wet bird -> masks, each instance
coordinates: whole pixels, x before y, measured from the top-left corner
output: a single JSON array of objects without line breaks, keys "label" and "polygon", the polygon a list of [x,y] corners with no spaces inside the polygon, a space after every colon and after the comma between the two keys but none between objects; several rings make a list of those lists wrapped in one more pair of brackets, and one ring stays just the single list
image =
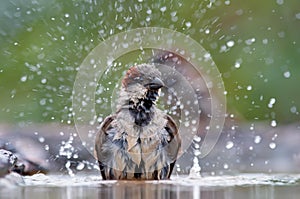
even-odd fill
[{"label": "wet bird", "polygon": [[165,85],[161,79],[161,73],[153,65],[147,64],[141,64],[130,68],[123,79],[121,88],[117,102],[117,108],[115,113],[105,118],[96,136],[95,145],[95,155],[98,161],[103,180],[154,180],[169,179],[171,174],[180,150],[181,141],[177,126],[171,117],[156,107],[156,101],[159,96],[159,90]]}]

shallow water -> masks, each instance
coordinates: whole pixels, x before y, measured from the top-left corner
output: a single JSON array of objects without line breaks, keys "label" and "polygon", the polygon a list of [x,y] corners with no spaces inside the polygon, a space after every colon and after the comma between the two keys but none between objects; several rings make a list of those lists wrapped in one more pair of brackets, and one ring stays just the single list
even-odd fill
[{"label": "shallow water", "polygon": [[83,176],[47,175],[40,174],[24,178],[24,184],[9,188],[0,188],[0,199],[13,198],[41,198],[46,199],[63,198],[67,199],[72,198],[125,198],[140,199],[145,198],[168,199],[185,199],[189,198],[198,199],[202,198],[206,199],[213,198],[217,199],[228,198],[266,198],[270,199],[277,198],[300,198],[300,174],[278,174],[274,175],[258,174],[242,174],[235,176],[219,176],[197,177],[178,176],[166,181],[148,181],[144,182],[128,181],[102,181],[100,177],[93,175]]}]

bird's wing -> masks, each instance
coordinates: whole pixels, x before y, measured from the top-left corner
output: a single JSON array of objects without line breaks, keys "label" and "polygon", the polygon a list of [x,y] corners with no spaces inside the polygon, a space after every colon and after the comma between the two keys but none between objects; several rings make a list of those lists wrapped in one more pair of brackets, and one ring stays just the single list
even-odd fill
[{"label": "bird's wing", "polygon": [[167,151],[168,155],[171,160],[176,161],[178,154],[180,150],[181,144],[181,138],[179,133],[178,130],[176,123],[174,121],[170,116],[166,115],[167,122],[165,128],[169,136],[170,136],[168,141],[168,145],[167,145],[165,150]]},{"label": "bird's wing", "polygon": [[101,153],[99,153],[102,149],[102,147],[105,141],[107,136],[108,136],[108,131],[111,127],[111,123],[112,123],[116,116],[115,115],[111,115],[111,116],[106,117],[104,121],[102,122],[99,130],[96,135],[95,141],[94,154],[96,159],[99,160],[103,159]]},{"label": "bird's wing", "polygon": [[113,174],[111,172],[112,163],[114,156],[114,150],[112,150],[112,141],[113,137],[116,133],[116,129],[112,127],[112,123],[116,117],[115,115],[111,115],[111,116],[106,117],[104,121],[102,123],[99,130],[96,135],[94,151],[95,156],[98,161],[100,169],[101,174],[103,179],[109,179],[113,178]]},{"label": "bird's wing", "polygon": [[94,152],[99,164],[101,174],[104,179],[120,179],[128,177],[129,178],[129,174],[127,175],[128,172],[134,174],[135,165],[132,161],[127,152],[127,142],[124,136],[124,132],[122,132],[117,128],[115,123],[116,121],[116,115],[112,115],[107,117],[102,123],[98,132],[96,136],[95,143],[95,148]]},{"label": "bird's wing", "polygon": [[167,143],[166,144],[163,149],[167,156],[167,166],[166,166],[158,173],[159,179],[169,179],[173,170],[175,164],[177,159],[180,152],[181,146],[181,140],[179,132],[176,124],[172,118],[170,116],[166,115],[165,117],[167,120],[167,122],[165,128],[167,135],[165,135]]}]

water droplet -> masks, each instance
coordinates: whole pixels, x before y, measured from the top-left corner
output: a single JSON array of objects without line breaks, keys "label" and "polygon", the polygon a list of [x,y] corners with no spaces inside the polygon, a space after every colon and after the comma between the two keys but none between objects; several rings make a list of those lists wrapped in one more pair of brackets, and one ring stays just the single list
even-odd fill
[{"label": "water droplet", "polygon": [[176,168],[177,172],[180,172],[181,170],[180,165],[176,164]]},{"label": "water droplet", "polygon": [[254,137],[254,143],[256,143],[256,144],[260,143],[262,139],[261,136],[257,135]]},{"label": "water droplet", "polygon": [[76,153],[74,155],[73,153],[73,158],[76,159],[80,156]]},{"label": "water droplet", "polygon": [[127,43],[122,43],[122,47],[124,48],[128,48],[129,46],[129,44]]},{"label": "water droplet", "polygon": [[66,168],[70,168],[71,164],[70,160],[69,162],[68,160],[65,165]]},{"label": "water droplet", "polygon": [[229,167],[229,165],[225,163],[223,166],[224,169],[228,169]]},{"label": "water droplet", "polygon": [[84,163],[80,162],[79,162],[76,167],[76,170],[80,170],[79,171],[84,169],[85,165]]},{"label": "water droplet", "polygon": [[267,160],[264,162],[265,164],[266,165],[270,162]]},{"label": "water droplet", "polygon": [[44,98],[42,99],[41,99],[39,103],[40,103],[40,105],[44,106],[46,103],[46,99]]},{"label": "water droplet", "polygon": [[83,102],[81,103],[83,107],[87,106],[87,103],[85,101],[81,101]]},{"label": "water droplet", "polygon": [[193,141],[200,142],[201,141],[201,137],[196,135],[195,135],[193,139],[195,140]]},{"label": "water droplet", "polygon": [[276,0],[276,2],[278,5],[282,5],[284,2],[284,0]]},{"label": "water droplet", "polygon": [[274,127],[278,126],[277,125],[277,124],[276,120],[272,120],[271,122],[271,126]]},{"label": "water droplet", "polygon": [[190,28],[192,24],[190,23],[192,22],[186,22],[185,24],[187,28]]},{"label": "water droplet", "polygon": [[198,156],[202,154],[201,153],[200,150],[194,150],[194,156]]},{"label": "water droplet", "polygon": [[226,149],[231,149],[234,145],[235,144],[231,141],[228,141],[226,144]]},{"label": "water droplet", "polygon": [[242,15],[244,11],[241,9],[237,10],[235,13],[237,14],[235,15],[241,16]]},{"label": "water droplet", "polygon": [[273,108],[274,103],[275,105],[276,99],[274,98],[270,98],[269,105],[268,103],[268,108]]},{"label": "water droplet", "polygon": [[205,53],[204,56],[205,59],[207,59],[211,58],[211,54],[209,53]]},{"label": "water droplet", "polygon": [[290,78],[291,74],[290,71],[287,71],[283,73],[283,76],[286,78]]},{"label": "water droplet", "polygon": [[262,43],[264,44],[268,44],[268,39],[263,39]]},{"label": "water droplet", "polygon": [[268,65],[270,65],[274,63],[274,61],[273,57],[269,57],[265,58],[265,63]]},{"label": "water droplet", "polygon": [[297,113],[297,107],[294,106],[290,108],[290,111],[293,113]]},{"label": "water droplet", "polygon": [[285,32],[283,31],[279,32],[278,33],[278,37],[283,38],[285,37]]},{"label": "water droplet", "polygon": [[191,169],[190,168],[190,173],[189,175],[194,177],[195,176],[200,176],[201,167],[199,166],[199,162],[197,157],[194,157],[193,161],[193,165]]},{"label": "water droplet", "polygon": [[300,13],[298,13],[295,15],[297,19],[300,19]]},{"label": "water droplet", "polygon": [[275,149],[276,147],[276,143],[272,142],[269,144],[270,149]]},{"label": "water droplet", "polygon": [[229,41],[225,44],[229,47],[233,47],[235,43],[235,42],[231,40],[232,41]]},{"label": "water droplet", "polygon": [[165,12],[167,8],[166,7],[166,6],[162,7],[160,9],[161,12]]},{"label": "water droplet", "polygon": [[46,77],[45,79],[44,77],[41,81],[42,84],[45,84],[47,81]]},{"label": "water droplet", "polygon": [[274,141],[278,136],[279,135],[275,133],[272,138],[272,141]]},{"label": "water droplet", "polygon": [[252,86],[250,85],[248,85],[247,88],[248,91],[252,90]]},{"label": "water droplet", "polygon": [[240,62],[236,62],[234,65],[235,68],[240,68]]},{"label": "water droplet", "polygon": [[70,167],[71,167],[71,162],[69,161],[67,161],[66,165],[65,163],[65,167],[68,171],[68,173],[70,176],[74,176],[74,174]]},{"label": "water droplet", "polygon": [[256,40],[255,38],[249,38],[251,39],[248,39],[244,42],[248,45],[252,45]]},{"label": "water droplet", "polygon": [[149,9],[145,12],[150,15],[151,13],[152,15],[152,10],[150,9]]},{"label": "water droplet", "polygon": [[41,60],[45,58],[45,53],[41,53],[36,57],[40,60]]},{"label": "water droplet", "polygon": [[20,82],[24,82],[27,81],[27,75],[23,76],[22,76],[20,80],[22,81]]},{"label": "water droplet", "polygon": [[190,125],[190,123],[191,122],[188,121],[184,122],[184,126],[187,127],[191,126]]},{"label": "water droplet", "polygon": [[90,62],[90,64],[94,65],[95,63],[95,59],[91,59]]},{"label": "water droplet", "polygon": [[39,139],[38,139],[40,143],[42,143],[46,140],[45,139],[44,137],[39,137]]}]

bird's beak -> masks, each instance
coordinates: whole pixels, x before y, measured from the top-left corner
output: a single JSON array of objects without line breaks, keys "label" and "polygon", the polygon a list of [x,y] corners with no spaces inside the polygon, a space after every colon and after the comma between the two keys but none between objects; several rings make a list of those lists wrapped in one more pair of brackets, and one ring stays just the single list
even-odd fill
[{"label": "bird's beak", "polygon": [[152,89],[154,90],[162,88],[164,85],[163,81],[159,78],[155,77],[151,82],[145,85],[146,88]]}]

